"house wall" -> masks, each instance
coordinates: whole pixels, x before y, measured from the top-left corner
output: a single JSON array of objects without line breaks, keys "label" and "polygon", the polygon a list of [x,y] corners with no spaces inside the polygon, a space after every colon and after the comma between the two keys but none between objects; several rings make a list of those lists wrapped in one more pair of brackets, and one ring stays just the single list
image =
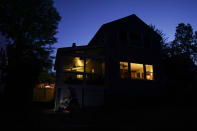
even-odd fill
[{"label": "house wall", "polygon": [[55,108],[58,110],[60,106],[61,107],[64,98],[68,98],[71,97],[72,99],[76,99],[80,107],[96,106],[100,106],[104,104],[104,85],[94,85],[86,84],[85,81],[80,84],[73,83],[73,84],[64,83],[62,79],[63,72],[62,68],[63,64],[63,56],[67,54],[62,54],[58,56],[59,62],[57,65],[56,70],[56,75],[55,94]]},{"label": "house wall", "polygon": [[[162,84],[163,84],[162,77],[163,72],[162,71],[162,66],[160,58],[161,58],[160,53],[160,46],[159,39],[155,37],[151,36],[151,45],[153,45],[149,48],[141,47],[135,47],[129,46],[128,46],[127,42],[126,44],[122,43],[118,37],[118,33],[122,31],[127,32],[138,32],[142,34],[144,34],[148,32],[141,30],[137,30],[138,27],[135,28],[127,26],[127,28],[124,28],[124,26],[120,26],[116,25],[116,28],[107,28],[109,29],[105,32],[105,36],[106,54],[106,58],[108,73],[107,75],[108,79],[107,84],[108,82],[108,94],[106,95],[110,95],[129,96],[158,96],[163,95],[163,91],[165,90]],[[120,68],[119,61],[123,61],[127,62],[128,61],[136,63],[145,64],[149,64],[153,65],[154,75],[154,79],[156,79],[152,81],[148,80],[121,80],[120,77]]]},{"label": "house wall", "polygon": [[[77,100],[79,106],[81,107],[98,106],[102,106],[104,103],[104,86],[87,85],[83,85],[67,84],[62,84],[60,87],[60,84],[56,90],[57,91],[56,102],[56,108],[57,110],[60,106],[61,108],[61,103],[62,103],[64,98],[68,98],[70,97]],[[72,96],[71,90],[76,95]]]}]

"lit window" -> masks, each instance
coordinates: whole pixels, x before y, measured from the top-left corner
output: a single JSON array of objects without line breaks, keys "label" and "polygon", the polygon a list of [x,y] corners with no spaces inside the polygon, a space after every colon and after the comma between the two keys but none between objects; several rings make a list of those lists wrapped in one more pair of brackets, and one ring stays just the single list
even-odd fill
[{"label": "lit window", "polygon": [[83,82],[83,74],[81,74],[70,72],[65,72],[63,73],[62,74],[62,81],[65,83],[80,84]]},{"label": "lit window", "polygon": [[153,73],[153,65],[145,65],[146,69],[146,79],[149,80],[154,80]]},{"label": "lit window", "polygon": [[84,72],[84,60],[80,59],[80,57],[75,57],[67,56],[65,57],[63,63],[64,61],[64,65],[63,69],[64,71],[77,72]]},{"label": "lit window", "polygon": [[130,62],[131,74],[131,78],[134,79],[144,79],[144,75],[143,64],[131,63]]},{"label": "lit window", "polygon": [[86,58],[86,73],[91,73],[100,74],[104,74],[104,61],[95,59],[88,58],[87,60]]},{"label": "lit window", "polygon": [[86,70],[85,68],[86,74],[86,80],[87,84],[103,84],[105,75],[105,64],[103,60],[94,59],[90,58],[87,58],[86,61]]},{"label": "lit window", "polygon": [[77,79],[82,80],[83,79],[83,75],[81,74],[77,74]]},{"label": "lit window", "polygon": [[123,79],[128,78],[128,62],[120,62],[120,77]]}]

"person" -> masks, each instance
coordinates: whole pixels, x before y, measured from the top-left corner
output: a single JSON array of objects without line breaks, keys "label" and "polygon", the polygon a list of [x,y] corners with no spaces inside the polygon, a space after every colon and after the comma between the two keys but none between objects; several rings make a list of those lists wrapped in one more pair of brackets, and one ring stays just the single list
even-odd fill
[{"label": "person", "polygon": [[70,102],[71,101],[69,97],[64,97],[62,103],[61,101],[60,110],[62,112],[68,112],[69,113],[68,109]]}]

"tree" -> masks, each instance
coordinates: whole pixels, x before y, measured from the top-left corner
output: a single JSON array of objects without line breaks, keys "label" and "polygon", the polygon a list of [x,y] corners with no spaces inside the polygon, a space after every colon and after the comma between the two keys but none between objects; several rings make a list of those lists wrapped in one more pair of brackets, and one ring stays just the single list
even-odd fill
[{"label": "tree", "polygon": [[0,81],[0,86],[3,86],[1,84],[4,84],[5,82],[6,74],[7,64],[6,53],[4,49],[2,48],[0,48]]},{"label": "tree", "polygon": [[41,83],[55,83],[55,77],[51,74],[47,72],[41,72],[38,78],[38,82]]},{"label": "tree", "polygon": [[[161,36],[162,40],[161,39],[162,48],[161,52],[162,56],[162,61],[166,78],[166,87],[168,88],[168,92],[170,97],[170,100],[173,100],[173,98],[180,98],[176,100],[176,101],[183,98],[185,96],[184,100],[189,99],[187,100],[190,100],[185,103],[190,103],[191,101],[192,100],[187,98],[191,98],[192,94],[191,87],[195,88],[196,87],[195,82],[195,76],[196,76],[195,72],[196,68],[197,52],[197,32],[194,33],[191,25],[189,24],[185,25],[184,23],[180,23],[176,28],[175,39],[170,43],[165,42],[166,38],[162,31],[161,31],[157,29],[153,25],[151,28]],[[180,95],[175,95],[178,94]]]},{"label": "tree", "polygon": [[185,25],[184,23],[180,23],[176,28],[175,38],[172,43],[171,48],[172,52],[171,50],[171,56],[181,56],[189,58],[187,59],[192,59],[195,64],[196,59],[197,55],[196,57],[197,49],[197,44],[195,42],[196,37],[193,31],[193,29],[191,25],[189,24]]},{"label": "tree", "polygon": [[155,27],[155,25],[151,25],[153,24],[149,25],[150,28],[160,36],[161,40],[160,39],[161,51],[161,57],[162,61],[164,61],[169,57],[169,53],[171,49],[170,48],[168,42],[167,44],[168,36],[167,38],[163,31]]},{"label": "tree", "polygon": [[176,28],[175,37],[171,44],[167,44],[167,46],[162,49],[163,53],[161,54],[165,55],[163,61],[166,77],[167,75],[167,85],[171,98],[176,98],[176,102],[180,102],[185,105],[187,104],[191,104],[191,99],[194,95],[191,94],[195,94],[194,89],[196,88],[195,79],[196,75],[197,75],[195,71],[196,70],[196,66],[197,54],[196,56],[197,51],[196,36],[196,31],[194,35],[194,33],[191,25],[189,24],[185,25],[184,23],[180,23]]},{"label": "tree", "polygon": [[[182,84],[183,82],[186,84],[191,83],[192,79],[193,81],[194,74],[192,73],[194,69],[196,66],[195,65],[197,58],[197,54],[196,33],[194,33],[191,25],[189,24],[185,25],[184,23],[181,23],[176,27],[175,38],[172,42],[172,44],[168,46],[168,50],[167,55],[168,53],[168,58],[166,59],[168,62],[167,67],[169,75],[168,75],[171,79],[175,79],[180,81]],[[177,72],[173,74],[172,72]]]},{"label": "tree", "polygon": [[6,86],[6,96],[8,96],[8,101],[12,101],[12,99],[17,100],[18,104],[22,107],[26,108],[29,103],[31,103],[32,97],[33,88],[37,82],[40,72],[45,71],[51,68],[52,62],[52,58],[49,54],[53,51],[52,45],[58,40],[54,37],[57,31],[58,24],[61,18],[56,10],[53,5],[53,0],[0,0],[0,32],[10,41],[7,47],[8,61],[8,78]]},{"label": "tree", "polygon": [[171,44],[169,44],[162,49],[163,53],[165,56],[164,62],[166,71],[169,80],[174,80],[178,81],[183,84],[182,85],[190,83],[193,79],[194,75],[192,72],[195,68],[196,67],[195,65],[197,58],[197,51],[196,36],[196,32],[194,33],[191,25],[189,24],[180,23],[176,28],[175,37]]}]

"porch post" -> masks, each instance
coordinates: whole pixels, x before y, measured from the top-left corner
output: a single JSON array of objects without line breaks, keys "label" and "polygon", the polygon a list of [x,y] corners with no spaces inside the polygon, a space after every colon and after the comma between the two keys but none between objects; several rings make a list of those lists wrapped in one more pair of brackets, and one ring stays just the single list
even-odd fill
[{"label": "porch post", "polygon": [[86,81],[85,83],[86,79],[86,58],[84,58],[84,66],[83,79],[82,93],[82,109],[84,106],[84,101],[85,95],[84,97],[85,91]]},{"label": "porch post", "polygon": [[146,79],[146,69],[145,64],[143,64],[144,76],[145,81]]}]

